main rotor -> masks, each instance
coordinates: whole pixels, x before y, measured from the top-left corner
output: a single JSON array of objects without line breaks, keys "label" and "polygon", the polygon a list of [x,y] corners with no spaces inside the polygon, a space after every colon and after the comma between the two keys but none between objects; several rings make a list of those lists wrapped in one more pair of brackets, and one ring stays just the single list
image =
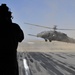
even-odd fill
[{"label": "main rotor", "polygon": [[52,31],[61,30],[75,30],[75,29],[65,29],[57,28],[57,24],[56,26],[55,24],[53,28],[49,27],[36,24],[33,24],[25,22],[24,24],[35,26],[43,28],[52,29],[54,30]]}]

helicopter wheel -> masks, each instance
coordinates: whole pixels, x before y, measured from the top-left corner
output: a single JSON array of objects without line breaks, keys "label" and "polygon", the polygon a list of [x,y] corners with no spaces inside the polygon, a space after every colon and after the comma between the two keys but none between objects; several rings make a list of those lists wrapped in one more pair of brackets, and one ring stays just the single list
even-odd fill
[{"label": "helicopter wheel", "polygon": [[49,40],[50,43],[52,40]]},{"label": "helicopter wheel", "polygon": [[47,39],[45,39],[45,42],[47,42]]}]

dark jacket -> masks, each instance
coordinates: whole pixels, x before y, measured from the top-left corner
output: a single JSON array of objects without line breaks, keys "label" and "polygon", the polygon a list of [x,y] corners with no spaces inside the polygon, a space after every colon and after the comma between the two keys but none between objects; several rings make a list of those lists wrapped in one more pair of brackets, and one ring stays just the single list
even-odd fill
[{"label": "dark jacket", "polygon": [[17,59],[17,51],[18,43],[22,41],[24,39],[24,35],[22,30],[19,25],[15,23],[9,22],[4,21],[4,23],[2,22],[0,22],[0,44],[1,42],[0,47],[0,61],[1,59],[0,64],[0,70],[2,68],[1,72],[2,71],[4,71],[2,72],[6,74],[2,74],[0,75],[6,75],[7,74],[8,75],[17,75],[15,74],[19,75],[17,74],[18,72]]}]

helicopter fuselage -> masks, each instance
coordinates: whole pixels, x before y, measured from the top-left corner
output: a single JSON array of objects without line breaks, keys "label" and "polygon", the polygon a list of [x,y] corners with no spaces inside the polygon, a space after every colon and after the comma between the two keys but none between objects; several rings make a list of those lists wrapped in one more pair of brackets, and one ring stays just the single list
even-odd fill
[{"label": "helicopter fuselage", "polygon": [[55,31],[46,31],[42,32],[38,34],[37,33],[37,37],[41,37],[42,38],[47,42],[48,39],[51,43],[52,40],[61,41],[68,41],[68,36],[64,33],[59,32]]}]

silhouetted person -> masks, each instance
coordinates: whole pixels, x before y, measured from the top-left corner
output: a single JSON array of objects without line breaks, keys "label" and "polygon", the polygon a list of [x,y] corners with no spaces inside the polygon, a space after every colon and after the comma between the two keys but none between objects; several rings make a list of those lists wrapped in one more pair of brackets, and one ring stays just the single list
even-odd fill
[{"label": "silhouetted person", "polygon": [[12,22],[12,14],[11,16],[12,12],[10,11],[9,10],[9,9],[6,4],[1,4],[0,9],[0,75],[19,75],[18,72],[19,74],[18,69],[17,54],[18,41],[19,42],[20,42],[24,39],[24,35],[22,30],[21,29],[18,24]]}]

